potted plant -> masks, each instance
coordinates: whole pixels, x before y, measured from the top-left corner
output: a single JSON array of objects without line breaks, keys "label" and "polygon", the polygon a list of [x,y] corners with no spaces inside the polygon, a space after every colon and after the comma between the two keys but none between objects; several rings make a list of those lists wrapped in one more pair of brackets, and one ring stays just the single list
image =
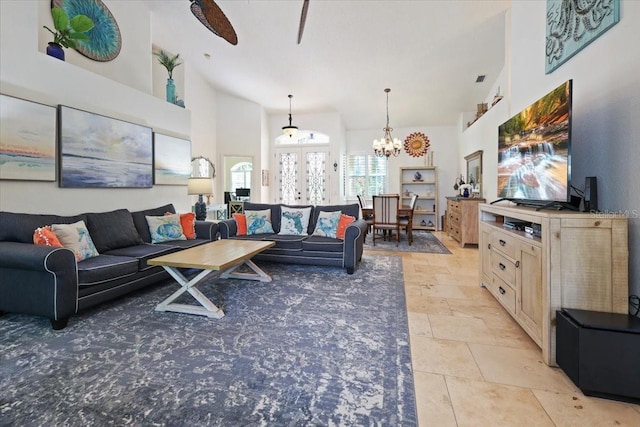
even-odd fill
[{"label": "potted plant", "polygon": [[166,88],[166,100],[171,103],[175,104],[176,100],[176,88],[172,76],[173,70],[178,66],[182,64],[179,61],[179,53],[172,56],[164,50],[159,51],[153,54],[158,58],[158,62],[165,67],[168,73],[168,76]]},{"label": "potted plant", "polygon": [[94,23],[92,19],[85,15],[81,14],[76,15],[70,19],[64,10],[58,7],[51,8],[51,10],[55,31],[46,26],[43,27],[54,35],[54,41],[48,43],[47,52],[48,55],[55,57],[64,61],[64,51],[62,47],[75,49],[77,46],[77,41],[87,41],[89,38],[86,33],[94,27]]}]

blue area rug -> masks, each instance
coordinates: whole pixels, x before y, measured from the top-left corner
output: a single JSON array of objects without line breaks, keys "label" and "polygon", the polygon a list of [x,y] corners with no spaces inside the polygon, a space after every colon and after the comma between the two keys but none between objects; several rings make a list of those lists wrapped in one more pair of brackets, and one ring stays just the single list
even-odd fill
[{"label": "blue area rug", "polygon": [[377,235],[375,245],[373,245],[372,232],[368,233],[365,240],[364,249],[374,251],[389,251],[412,252],[432,253],[443,254],[452,254],[431,232],[420,230],[413,230],[413,243],[409,246],[406,234],[404,231],[401,232],[399,245],[395,246],[397,242],[395,236],[388,240],[383,240],[382,235]]},{"label": "blue area rug", "polygon": [[177,289],[178,285],[168,281],[73,317],[63,331],[52,331],[47,319],[11,314],[0,317],[0,425],[41,425],[90,426],[99,425],[231,426],[417,426],[401,260],[395,256],[378,256],[364,260],[353,276],[338,268],[261,263],[261,267],[274,278],[270,283],[212,279],[198,287],[227,314],[219,320],[193,315],[153,311],[157,304]]}]

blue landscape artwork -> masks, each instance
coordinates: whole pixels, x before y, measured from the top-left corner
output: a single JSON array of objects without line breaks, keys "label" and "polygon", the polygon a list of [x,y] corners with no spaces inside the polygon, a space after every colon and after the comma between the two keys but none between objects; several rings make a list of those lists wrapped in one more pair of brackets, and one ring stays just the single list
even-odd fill
[{"label": "blue landscape artwork", "polygon": [[155,179],[154,184],[159,185],[187,185],[188,179],[191,175],[191,144],[189,140],[182,139],[157,133],[154,133],[154,167]]},{"label": "blue landscape artwork", "polygon": [[59,114],[60,187],[109,187],[132,188],[150,188],[153,184],[153,147],[152,128],[60,105]]}]

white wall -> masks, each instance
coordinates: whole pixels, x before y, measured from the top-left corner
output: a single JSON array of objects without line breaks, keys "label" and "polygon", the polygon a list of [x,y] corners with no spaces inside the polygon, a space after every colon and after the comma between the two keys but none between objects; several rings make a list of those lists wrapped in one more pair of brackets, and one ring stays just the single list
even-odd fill
[{"label": "white wall", "polygon": [[[189,138],[191,130],[191,115],[189,111],[167,103],[154,97],[149,93],[114,80],[115,76],[103,76],[68,62],[64,62],[48,56],[40,51],[38,26],[43,2],[23,1],[0,1],[0,91],[5,94],[51,105],[61,104],[163,130],[177,136]],[[0,209],[21,212],[71,214],[88,211],[102,211],[125,207],[131,210],[153,207],[172,202],[180,211],[191,208],[185,186],[155,186],[150,189],[84,189],[58,188],[58,182],[12,181],[1,180],[0,185]],[[149,28],[143,16],[134,20],[124,19],[119,24],[124,39],[144,39],[150,49]],[[145,54],[145,59],[138,62],[131,58],[131,67],[126,67],[131,74],[139,74],[148,81],[140,86],[150,87],[150,56]],[[45,13],[50,17],[49,8],[44,8]]]},{"label": "white wall", "polygon": [[640,35],[640,27],[636,24],[640,18],[640,2],[623,0],[621,4],[621,21],[547,76],[544,69],[546,1],[524,1],[512,2],[511,21],[508,31],[512,36],[507,48],[508,68],[505,75],[510,87],[510,99],[501,101],[496,110],[485,115],[461,136],[461,149],[466,155],[472,140],[477,139],[484,152],[484,178],[487,200],[496,198],[497,126],[568,79],[573,79],[572,168],[572,184],[583,189],[585,176],[596,176],[598,181],[599,208],[607,214],[624,213],[629,214],[630,294],[640,294],[640,195],[635,184],[640,181],[640,119],[640,50],[637,45]]},{"label": "white wall", "polygon": [[[433,165],[438,167],[438,206],[439,216],[443,216],[446,205],[445,197],[455,195],[454,185],[456,176],[460,173],[458,162],[459,155],[458,148],[458,128],[454,126],[441,126],[437,127],[422,127],[400,128],[394,129],[392,136],[403,141],[410,134],[414,132],[422,132],[429,138],[430,142],[429,152],[433,151]],[[347,130],[347,153],[373,153],[372,144],[374,139],[379,139],[385,135],[381,129],[353,130]],[[388,160],[388,192],[400,192],[399,168],[405,166],[422,166],[426,165],[424,157],[417,158],[409,156],[403,149],[398,157],[391,156]]]}]

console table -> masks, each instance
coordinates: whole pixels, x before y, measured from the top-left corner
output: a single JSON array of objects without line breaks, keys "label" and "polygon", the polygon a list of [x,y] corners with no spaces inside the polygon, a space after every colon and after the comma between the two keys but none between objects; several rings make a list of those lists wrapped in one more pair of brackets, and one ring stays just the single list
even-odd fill
[{"label": "console table", "polygon": [[[537,211],[533,208],[519,207],[505,204],[479,204],[479,240],[481,285],[486,287],[537,344],[541,347],[543,360],[549,365],[556,366],[556,311],[564,308],[619,313],[626,313],[628,309],[628,219],[622,215],[568,211],[546,210]],[[534,228],[535,234],[528,233],[523,227]]]}]

